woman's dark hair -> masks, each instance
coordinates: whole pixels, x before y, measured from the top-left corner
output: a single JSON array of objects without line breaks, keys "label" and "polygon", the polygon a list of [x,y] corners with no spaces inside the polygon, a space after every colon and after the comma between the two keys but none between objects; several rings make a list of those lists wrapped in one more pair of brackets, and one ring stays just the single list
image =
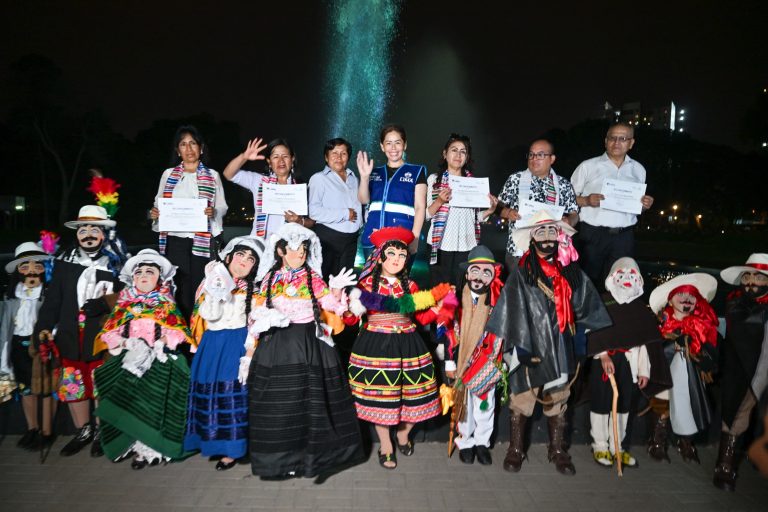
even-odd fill
[{"label": "woman's dark hair", "polygon": [[[381,275],[382,263],[387,260],[385,252],[387,248],[392,247],[403,250],[408,251],[408,245],[399,240],[392,240],[384,243],[381,249],[380,256],[381,262],[377,262],[372,273],[372,292],[377,293]],[[407,263],[396,276],[400,281],[402,289],[406,293],[410,293],[410,287],[408,266]]]},{"label": "woman's dark hair", "polygon": [[[288,141],[287,139],[281,138],[276,138],[268,143],[266,151],[266,157],[265,162],[267,175],[271,172],[271,168],[269,162],[269,160],[275,148],[279,146],[284,146],[288,149],[289,153],[294,160],[294,166],[295,164],[295,153],[292,145]],[[294,175],[294,170],[291,168],[291,174]]]},{"label": "woman's dark hair", "polygon": [[324,154],[323,152],[324,157],[327,157],[329,152],[333,150],[336,146],[343,145],[346,147],[347,152],[351,157],[352,149],[351,144],[343,138],[337,137],[339,138],[334,138],[327,141],[324,145]]},{"label": "woman's dark hair", "polygon": [[380,134],[380,143],[383,144],[385,138],[388,133],[392,132],[396,132],[402,137],[403,143],[407,143],[407,137],[406,132],[404,127],[398,124],[391,123],[386,125],[381,129]]},{"label": "woman's dark hair", "polygon": [[232,260],[234,253],[241,251],[245,252],[246,251],[250,252],[255,258],[255,263],[249,274],[244,277],[247,283],[245,305],[245,314],[247,319],[251,311],[251,305],[252,299],[256,286],[255,278],[258,270],[259,262],[259,256],[251,247],[244,245],[235,245],[231,252],[226,256],[223,262],[229,271],[228,267]]},{"label": "woman's dark hair", "polygon": [[180,159],[178,151],[178,146],[185,135],[190,135],[197,143],[201,152],[200,159],[203,164],[207,164],[209,157],[209,151],[202,136],[195,126],[191,125],[183,125],[178,127],[174,135],[173,144],[171,151],[170,165],[175,166],[179,165]]},{"label": "woman's dark hair", "polygon": [[[443,149],[443,153],[447,152],[448,148],[455,142],[461,142],[465,147],[467,153],[467,157],[465,163],[461,169],[462,175],[466,175],[467,171],[472,172],[473,168],[471,141],[469,136],[459,134],[455,133],[451,133]],[[438,164],[439,172],[444,172],[448,166],[446,157],[441,154],[441,158]]]},{"label": "woman's dark hair", "polygon": [[[280,249],[284,254],[287,249],[287,241],[281,239],[275,245],[274,255],[275,263],[265,278],[266,284],[266,306],[272,309],[272,292],[271,288],[275,272],[282,267],[282,255],[278,254]],[[312,271],[306,261],[302,267],[306,273],[308,291],[312,302],[313,314],[317,326],[321,323],[320,315],[320,310],[318,302],[315,296],[312,284]],[[306,254],[308,255],[310,250],[310,241],[305,239],[302,243]]]},{"label": "woman's dark hair", "polygon": [[[523,277],[526,283],[530,286],[536,286],[539,279],[544,283],[548,283],[549,281],[540,265],[539,260],[536,256],[536,250],[533,238],[532,238],[529,245],[530,251],[528,257],[525,259]],[[557,242],[555,242],[555,250],[553,260],[558,269],[565,278],[573,290],[581,285],[582,278],[580,268],[576,262],[571,262],[569,265],[562,267],[557,258]]]}]

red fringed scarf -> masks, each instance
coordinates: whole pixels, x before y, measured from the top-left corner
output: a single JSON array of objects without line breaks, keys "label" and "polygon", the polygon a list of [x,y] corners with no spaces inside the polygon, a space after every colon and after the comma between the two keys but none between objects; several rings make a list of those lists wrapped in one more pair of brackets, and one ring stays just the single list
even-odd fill
[{"label": "red fringed scarf", "polygon": [[674,318],[672,306],[668,305],[663,310],[664,321],[661,327],[661,331],[663,335],[675,333],[679,333],[690,336],[691,340],[689,347],[690,353],[694,355],[698,354],[703,343],[708,343],[716,347],[717,341],[717,328],[719,321],[713,309],[707,301],[702,297],[697,288],[691,285],[683,285],[672,290],[668,296],[668,300],[677,293],[688,293],[696,297],[696,304],[692,313],[681,320]]},{"label": "red fringed scarf", "polygon": [[[575,317],[571,301],[572,295],[572,289],[566,278],[562,274],[560,265],[555,258],[555,264],[550,263],[536,254],[541,268],[545,275],[552,281],[553,291],[553,295],[560,332],[565,332],[566,326],[572,335],[575,333]],[[532,256],[532,252],[527,252],[520,261],[520,266],[523,266],[527,258]]]}]

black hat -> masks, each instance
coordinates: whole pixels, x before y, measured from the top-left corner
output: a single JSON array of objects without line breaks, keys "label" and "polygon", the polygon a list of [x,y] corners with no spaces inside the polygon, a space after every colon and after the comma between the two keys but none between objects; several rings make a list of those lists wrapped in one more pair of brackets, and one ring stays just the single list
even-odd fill
[{"label": "black hat", "polygon": [[484,263],[493,264],[497,264],[494,256],[490,249],[483,245],[478,245],[472,249],[469,253],[467,261],[459,264],[459,266],[462,270],[466,270],[471,264]]}]

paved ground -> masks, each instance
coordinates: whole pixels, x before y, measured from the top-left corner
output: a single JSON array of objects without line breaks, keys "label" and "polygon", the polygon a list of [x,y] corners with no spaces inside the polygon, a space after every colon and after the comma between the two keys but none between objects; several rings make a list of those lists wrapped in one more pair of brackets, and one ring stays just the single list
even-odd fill
[{"label": "paved ground", "polygon": [[384,471],[374,459],[331,477],[321,484],[307,479],[278,482],[266,482],[251,476],[248,465],[240,465],[225,473],[214,472],[212,462],[199,456],[181,463],[133,471],[128,463],[114,464],[102,458],[93,460],[86,452],[65,460],[56,453],[65,441],[59,440],[46,463],[40,466],[37,455],[16,449],[17,436],[9,436],[0,443],[0,509],[10,512],[42,511],[109,512],[292,510],[364,511],[369,510],[415,511],[566,510],[682,512],[718,510],[768,511],[768,485],[748,463],[743,463],[737,493],[724,493],[711,486],[711,471],[715,455],[713,446],[702,449],[702,465],[684,464],[675,452],[671,464],[654,462],[638,450],[640,468],[626,471],[622,480],[611,470],[599,467],[592,461],[587,445],[572,448],[577,471],[574,477],[560,476],[546,460],[546,448],[542,445],[533,445],[522,471],[515,475],[504,472],[501,467],[505,446],[498,446],[493,450],[494,466],[461,465],[456,454],[447,461],[445,443],[417,444],[415,456],[401,457],[396,471]]}]

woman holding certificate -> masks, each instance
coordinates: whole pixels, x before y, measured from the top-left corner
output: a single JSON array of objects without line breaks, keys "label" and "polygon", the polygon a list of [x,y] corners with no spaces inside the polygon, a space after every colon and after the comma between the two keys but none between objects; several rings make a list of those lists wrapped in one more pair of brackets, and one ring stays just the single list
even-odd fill
[{"label": "woman holding certificate", "polygon": [[[251,236],[266,239],[286,222],[294,222],[311,229],[315,222],[307,216],[308,210],[306,188],[303,184],[303,195],[298,190],[290,190],[290,194],[298,194],[295,201],[288,200],[284,203],[296,205],[291,209],[279,208],[278,197],[275,193],[276,186],[299,184],[294,175],[295,153],[287,140],[279,138],[273,140],[267,145],[262,144],[264,140],[257,138],[248,142],[245,151],[233,159],[226,167],[223,172],[224,177],[236,184],[251,191],[254,202],[254,221]],[[267,160],[267,175],[241,169],[247,161]],[[279,196],[284,198],[289,191]],[[266,156],[262,153],[266,148]]]},{"label": "woman holding certificate", "polygon": [[166,169],[162,175],[156,197],[150,215],[153,221],[153,230],[159,232],[159,252],[178,267],[175,279],[177,305],[187,320],[190,316],[194,303],[195,291],[204,277],[204,269],[211,257],[213,238],[221,234],[223,227],[223,218],[228,209],[219,174],[205,165],[207,147],[195,126],[187,125],[178,128],[174,137],[172,160],[174,167]]},{"label": "woman holding certificate", "polygon": [[452,193],[449,183],[451,176],[472,178],[471,140],[468,136],[451,133],[445,145],[439,165],[439,172],[431,174],[427,179],[427,200],[426,219],[432,221],[426,239],[431,246],[430,265],[432,283],[449,282],[457,287],[463,273],[459,264],[466,261],[470,250],[479,244],[480,236],[480,223],[489,217],[495,210],[498,200],[492,195],[488,194],[489,208],[458,207],[449,205]]}]

